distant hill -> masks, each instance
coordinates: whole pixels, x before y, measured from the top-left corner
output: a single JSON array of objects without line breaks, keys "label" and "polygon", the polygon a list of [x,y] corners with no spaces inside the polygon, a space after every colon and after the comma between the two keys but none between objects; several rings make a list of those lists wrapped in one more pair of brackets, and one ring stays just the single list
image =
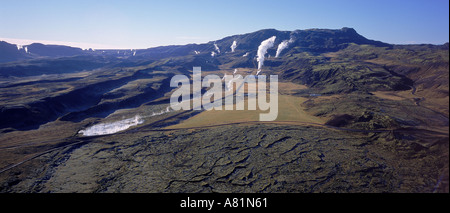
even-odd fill
[{"label": "distant hill", "polygon": [[31,56],[28,56],[26,53],[24,49],[19,49],[17,45],[11,44],[4,41],[0,41],[0,63],[15,61],[27,59],[31,58]]},{"label": "distant hill", "polygon": [[155,58],[161,58],[179,56],[190,54],[211,54],[212,51],[216,51],[214,44],[216,44],[220,51],[219,55],[226,52],[230,53],[233,42],[236,41],[237,45],[235,50],[235,54],[249,52],[255,54],[261,42],[276,35],[275,46],[269,50],[269,53],[276,51],[278,45],[285,40],[288,40],[292,38],[292,42],[287,49],[288,50],[297,47],[299,51],[305,51],[318,53],[334,51],[346,48],[350,43],[361,44],[368,44],[380,47],[392,47],[392,45],[378,41],[370,40],[360,35],[353,28],[343,28],[338,30],[322,29],[296,30],[294,31],[280,31],[273,29],[266,29],[246,34],[229,36],[219,40],[210,42],[203,44],[197,44],[179,45],[156,47],[143,50],[138,50],[137,55]]},{"label": "distant hill", "polygon": [[40,56],[59,57],[69,56],[82,55],[87,53],[80,48],[78,48],[60,45],[46,45],[38,43],[32,43],[34,44],[26,45],[28,52],[28,53],[33,54]]},{"label": "distant hill", "polygon": [[85,55],[89,53],[79,48],[72,47],[60,45],[46,45],[38,43],[35,43],[28,45],[21,46],[13,44],[8,43],[4,41],[0,41],[0,63],[10,62],[36,58],[43,57],[54,57],[52,58],[61,57],[74,56],[81,55]]}]

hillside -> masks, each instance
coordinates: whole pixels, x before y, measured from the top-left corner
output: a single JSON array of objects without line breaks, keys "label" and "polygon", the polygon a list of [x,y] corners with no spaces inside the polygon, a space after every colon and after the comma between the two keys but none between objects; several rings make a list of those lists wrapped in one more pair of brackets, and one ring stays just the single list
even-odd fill
[{"label": "hillside", "polygon": [[[232,36],[202,44],[175,45],[133,50],[83,50],[75,47],[35,44],[20,47],[0,41],[0,191],[5,192],[448,192],[449,43],[441,45],[395,45],[367,39],[351,28],[281,31],[270,29]],[[173,111],[169,106],[169,99],[175,88],[170,86],[171,78],[176,75],[190,76],[196,66],[202,67],[202,75],[216,74],[221,78],[226,74],[254,75],[259,72],[263,75],[278,75],[279,82],[278,119],[270,122],[258,122],[258,115],[263,110],[205,111]]]}]

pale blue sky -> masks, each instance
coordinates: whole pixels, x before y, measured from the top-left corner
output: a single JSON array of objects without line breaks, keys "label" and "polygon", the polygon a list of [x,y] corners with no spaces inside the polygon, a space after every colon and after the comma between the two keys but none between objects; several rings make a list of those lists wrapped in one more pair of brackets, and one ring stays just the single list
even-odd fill
[{"label": "pale blue sky", "polygon": [[163,45],[195,43],[204,43],[231,35],[247,33],[262,29],[273,28],[280,30],[289,30],[319,28],[339,29],[343,27],[351,27],[367,38],[394,44],[417,43],[426,43],[441,44],[449,41],[449,0],[312,0],[308,1],[294,0],[290,1],[286,0],[269,1],[263,0],[232,0],[224,1],[202,0],[77,0],[0,0],[0,38],[8,38],[44,41],[71,42],[115,48],[145,48]]}]

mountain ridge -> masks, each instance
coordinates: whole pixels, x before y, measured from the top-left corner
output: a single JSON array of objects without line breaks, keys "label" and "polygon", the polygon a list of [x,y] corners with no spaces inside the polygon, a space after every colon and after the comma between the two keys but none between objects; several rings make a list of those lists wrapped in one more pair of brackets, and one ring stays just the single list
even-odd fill
[{"label": "mountain ridge", "polygon": [[345,27],[341,29],[312,29],[288,31],[281,31],[274,29],[264,29],[249,33],[228,36],[218,40],[199,44],[173,45],[153,47],[145,49],[99,49],[95,50],[91,49],[84,50],[80,48],[62,45],[49,45],[37,43],[22,46],[8,43],[4,41],[0,41],[0,63],[16,61],[44,57],[64,57],[80,55],[104,55],[120,57],[129,57],[133,56],[157,59],[168,57],[181,56],[189,54],[202,53],[210,53],[215,50],[214,43],[224,52],[231,51],[230,47],[234,41],[237,41],[237,50],[243,50],[248,51],[256,49],[262,41],[272,36],[276,36],[275,48],[283,41],[294,37],[295,41],[291,46],[298,46],[302,48],[302,51],[320,52],[329,51],[333,51],[345,48],[347,43],[366,44],[391,47],[393,45],[377,41],[368,39],[358,33],[352,28]]}]

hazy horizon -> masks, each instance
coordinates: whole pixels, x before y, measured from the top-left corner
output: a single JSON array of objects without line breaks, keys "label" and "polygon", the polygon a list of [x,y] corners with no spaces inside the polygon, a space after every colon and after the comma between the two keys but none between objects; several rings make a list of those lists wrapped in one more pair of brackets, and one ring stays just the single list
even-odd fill
[{"label": "hazy horizon", "polygon": [[369,39],[394,44],[443,44],[449,41],[449,2],[445,0],[381,1],[374,2],[345,0],[337,2],[328,0],[320,1],[232,1],[222,2],[198,0],[194,1],[118,1],[55,1],[51,0],[35,1],[25,0],[17,1],[1,0],[0,17],[0,40],[21,45],[37,43],[65,45],[87,49],[143,49],[160,46],[196,43],[205,43],[233,35],[249,33],[259,30],[271,28],[284,31],[302,30],[314,28],[329,29],[353,28],[360,34]]},{"label": "hazy horizon", "polygon": [[[145,47],[139,48],[117,47],[110,46],[98,44],[83,43],[67,41],[59,41],[37,40],[22,39],[8,38],[1,38],[0,36],[0,41],[4,41],[12,44],[19,45],[23,46],[28,45],[35,43],[39,43],[47,45],[60,45],[73,47],[78,48],[85,50],[91,49],[96,50],[109,50],[107,49],[114,50],[127,50],[132,49],[130,50],[145,49],[152,48],[161,46],[176,45],[183,45],[192,44],[194,43],[176,44],[171,44],[155,46]],[[442,45],[450,41],[446,41],[442,43],[419,43],[415,42],[394,44],[395,45],[406,45],[425,44],[438,45]],[[204,42],[197,42],[193,44],[201,44],[210,42],[209,40]],[[252,33],[251,31],[247,33]],[[223,38],[219,38],[218,40]],[[231,36],[233,35],[228,35]],[[213,41],[215,40],[210,40]],[[385,41],[380,41],[383,42]]]}]

